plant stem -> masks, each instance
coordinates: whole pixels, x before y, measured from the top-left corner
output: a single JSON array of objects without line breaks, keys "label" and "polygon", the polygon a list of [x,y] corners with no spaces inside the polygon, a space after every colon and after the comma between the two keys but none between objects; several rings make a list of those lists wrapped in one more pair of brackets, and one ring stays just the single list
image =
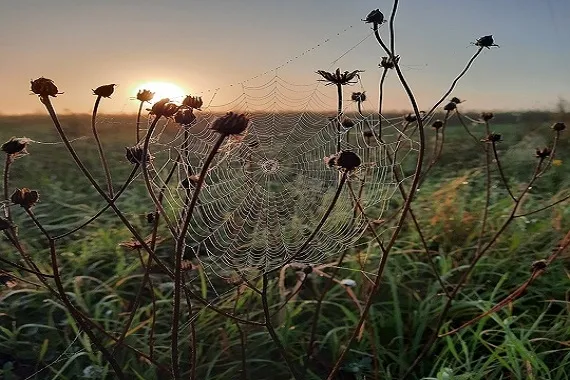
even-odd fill
[{"label": "plant stem", "polygon": [[98,134],[96,127],[96,118],[98,109],[102,96],[98,95],[95,102],[92,115],[91,122],[92,132],[94,137],[96,141],[99,154],[102,166],[104,170],[108,189],[109,197],[113,199],[113,189],[111,176],[110,172],[103,149]]}]

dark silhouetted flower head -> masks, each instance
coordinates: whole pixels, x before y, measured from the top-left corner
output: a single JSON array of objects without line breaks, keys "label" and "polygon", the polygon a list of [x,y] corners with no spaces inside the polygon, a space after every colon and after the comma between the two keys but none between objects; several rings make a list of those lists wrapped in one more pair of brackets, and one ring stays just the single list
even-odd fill
[{"label": "dark silhouetted flower head", "polygon": [[171,102],[169,98],[165,98],[160,100],[153,104],[151,108],[151,113],[158,117],[162,116],[167,118],[175,115],[178,110],[181,107]]},{"label": "dark silhouetted flower head", "polygon": [[28,138],[20,138],[12,137],[1,146],[1,150],[5,152],[6,154],[11,155],[23,155],[27,154],[26,148],[30,141]]},{"label": "dark silhouetted flower head", "polygon": [[481,47],[485,47],[489,49],[491,47],[498,47],[500,46],[496,44],[495,45],[494,40],[492,35],[488,35],[480,38],[473,44],[476,46]]},{"label": "dark silhouetted flower head", "polygon": [[113,94],[116,84],[110,84],[106,85],[100,86],[93,90],[93,94],[102,97],[108,98]]},{"label": "dark silhouetted flower head", "polygon": [[560,132],[566,129],[566,126],[564,122],[558,122],[551,126],[551,128],[555,131],[558,132]]},{"label": "dark silhouetted flower head", "polygon": [[353,128],[355,124],[351,119],[347,118],[345,118],[341,123],[344,128],[348,129]]},{"label": "dark silhouetted flower head", "polygon": [[443,121],[439,120],[435,120],[432,124],[432,127],[437,130],[438,130],[443,127],[444,124]]},{"label": "dark silhouetted flower head", "polygon": [[355,102],[359,102],[360,103],[366,101],[367,98],[366,95],[365,91],[361,92],[353,92],[351,96],[351,100]]},{"label": "dark silhouetted flower head", "polygon": [[318,70],[317,73],[318,74],[325,79],[319,80],[322,81],[327,82],[326,85],[333,85],[331,84],[340,85],[347,85],[357,83],[352,80],[359,77],[359,73],[364,72],[361,70],[355,70],[351,72],[347,71],[342,73],[338,67],[334,73],[327,72],[323,70]]},{"label": "dark silhouetted flower head", "polygon": [[489,121],[489,120],[493,119],[494,115],[492,112],[484,112],[482,113],[481,114],[481,119],[485,121]]},{"label": "dark silhouetted flower head", "polygon": [[400,58],[400,56],[395,54],[394,59],[392,59],[388,57],[382,57],[379,67],[386,69],[394,69],[396,64],[399,62]]},{"label": "dark silhouetted flower head", "polygon": [[366,23],[371,23],[373,24],[373,28],[375,29],[381,24],[384,22],[384,16],[382,12],[378,9],[375,9],[370,12],[363,21]]},{"label": "dark silhouetted flower head", "polygon": [[537,158],[544,159],[550,156],[551,154],[551,149],[547,147],[541,149],[539,148],[536,149],[536,153],[535,154]]},{"label": "dark silhouetted flower head", "polygon": [[243,114],[237,114],[232,112],[228,112],[223,116],[214,121],[210,128],[211,129],[219,133],[227,135],[235,135],[240,134],[246,130],[249,123],[249,119]]},{"label": "dark silhouetted flower head", "polygon": [[492,133],[480,141],[485,142],[492,143],[499,142],[502,140],[502,136],[500,134]]},{"label": "dark silhouetted flower head", "polygon": [[63,93],[59,92],[57,87],[52,80],[42,77],[31,82],[31,91],[35,94],[39,95],[41,97],[46,97],[50,96],[55,97],[59,94]]},{"label": "dark silhouetted flower head", "polygon": [[449,101],[454,103],[456,104],[459,104],[463,102],[458,98],[456,97],[451,97],[453,98]]},{"label": "dark silhouetted flower head", "polygon": [[37,191],[26,188],[16,189],[14,193],[13,193],[11,197],[11,201],[15,204],[19,205],[24,208],[29,209],[36,204],[39,200],[39,194]]},{"label": "dark silhouetted flower head", "polygon": [[143,89],[142,89],[137,92],[136,99],[142,102],[149,102],[153,99],[154,95],[154,93],[149,90]]},{"label": "dark silhouetted flower head", "polygon": [[356,153],[349,151],[342,151],[337,154],[336,162],[336,166],[343,169],[347,171],[351,171],[360,166],[361,162],[360,157]]},{"label": "dark silhouetted flower head", "polygon": [[446,104],[443,109],[449,112],[455,110],[457,107],[457,103],[454,102],[450,102]]},{"label": "dark silhouetted flower head", "polygon": [[189,96],[186,96],[182,103],[183,106],[186,107],[200,110],[203,104],[202,98],[201,97],[188,95]]},{"label": "dark silhouetted flower head", "polygon": [[174,116],[174,119],[176,123],[183,125],[189,125],[193,123],[196,119],[196,117],[193,112],[193,108],[188,108],[186,109],[182,109],[178,110]]},{"label": "dark silhouetted flower head", "polygon": [[[143,162],[144,151],[143,146],[139,145],[136,145],[132,147],[125,147],[126,151],[126,155],[125,155],[128,161],[132,164],[142,164]],[[150,161],[154,158],[150,153],[151,152],[147,152],[147,156],[145,161],[148,163]]]}]

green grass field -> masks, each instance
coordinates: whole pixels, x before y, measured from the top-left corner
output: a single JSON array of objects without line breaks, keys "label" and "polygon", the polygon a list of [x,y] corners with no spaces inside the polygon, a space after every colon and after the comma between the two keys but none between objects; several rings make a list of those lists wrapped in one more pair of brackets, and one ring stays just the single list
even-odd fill
[{"label": "green grass field", "polygon": [[[520,298],[454,335],[439,339],[409,379],[566,379],[570,377],[570,263],[563,254]],[[338,379],[399,379],[415,359],[431,334],[445,297],[412,224],[407,223],[391,254],[380,290],[376,296],[362,335],[350,349]],[[6,379],[97,379],[112,378],[109,366],[63,305],[42,287],[20,281],[15,287],[0,287],[0,377]],[[433,250],[432,260],[444,282],[453,285],[474,256],[485,197],[484,155],[455,120],[448,128],[442,158],[420,190],[412,207]],[[134,301],[144,271],[140,263],[147,258],[118,245],[132,237],[110,210],[86,228],[58,242],[60,270],[68,296],[77,307],[110,332],[119,333]],[[452,306],[442,332],[458,326],[494,306],[529,278],[533,261],[547,258],[570,227],[570,210],[565,202],[547,210],[514,220],[485,257],[477,265],[468,282]],[[290,379],[290,374],[265,328],[239,324],[195,304],[196,370],[198,379]],[[39,190],[41,200],[33,210],[46,229],[57,234],[69,231],[105,205],[82,176],[62,145],[30,143],[29,155],[14,161],[11,174],[10,193],[19,186]],[[150,331],[154,334],[153,360],[169,365],[172,281],[159,273],[152,275],[152,291],[147,287],[126,339],[128,344],[148,354]],[[307,379],[322,379],[335,361],[359,317],[359,307],[345,288],[335,284],[324,300],[317,336],[318,345],[307,373]],[[282,299],[276,279],[270,284],[270,307],[276,314],[274,326],[288,353],[297,365],[302,366],[310,333],[313,309],[327,279],[310,275],[296,299],[278,311]],[[551,121],[492,124],[492,129],[503,136],[498,146],[506,176],[515,192],[529,180],[536,162],[535,148],[545,146],[552,140]],[[570,194],[570,141],[563,135],[552,168],[534,185],[524,201],[523,211],[532,211]],[[119,117],[101,132],[116,183],[126,180],[132,168],[124,156],[124,146],[132,144],[131,128]],[[4,117],[0,119],[0,141],[25,136],[39,142],[59,142],[51,123],[45,117]],[[358,285],[350,291],[361,300],[369,289],[368,277],[358,262],[367,254],[370,268],[379,261],[379,248],[367,233],[353,249],[338,276],[355,280]],[[24,246],[43,272],[51,273],[48,246],[23,210],[13,208],[14,219]],[[150,234],[143,216],[154,209],[141,181],[127,190],[118,203],[136,227]],[[512,208],[512,202],[494,170],[487,236],[498,230]],[[131,379],[153,379],[162,376],[161,371],[131,351],[119,347],[114,356]],[[235,291],[220,299],[216,306],[253,319],[262,314],[261,301],[252,291],[245,291],[236,300]],[[103,184],[103,172],[98,169],[98,155],[91,137],[73,142],[79,153]],[[72,115],[62,119],[72,138],[88,136],[88,119]],[[0,245],[2,257],[21,264],[19,254],[5,238]],[[188,367],[189,336],[193,333],[187,325],[180,333],[184,367]],[[209,287],[199,272],[190,287],[198,293],[207,295]],[[165,240],[157,251],[162,258],[171,255],[173,241]],[[475,136],[484,138],[483,126],[470,127]],[[16,271],[20,277],[36,283],[34,276]],[[112,348],[112,340],[97,332],[104,344]],[[156,309],[155,327],[152,320],[153,302]],[[169,236],[162,227],[158,235]],[[231,286],[220,282],[220,290]],[[294,273],[286,280],[295,283]],[[432,140],[433,130],[425,130]],[[13,270],[0,263],[0,269]]]}]

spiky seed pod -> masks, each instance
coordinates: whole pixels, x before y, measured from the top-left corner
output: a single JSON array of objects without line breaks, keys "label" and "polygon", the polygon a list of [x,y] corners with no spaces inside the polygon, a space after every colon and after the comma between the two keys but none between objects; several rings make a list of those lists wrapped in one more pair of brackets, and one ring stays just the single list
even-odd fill
[{"label": "spiky seed pod", "polygon": [[491,112],[485,112],[481,113],[481,119],[485,121],[488,121],[494,118],[494,114]]},{"label": "spiky seed pod", "polygon": [[490,48],[491,47],[500,47],[494,43],[494,40],[492,35],[488,35],[486,36],[480,37],[474,44],[475,46],[482,47]]},{"label": "spiky seed pod", "polygon": [[202,98],[197,96],[195,96],[187,95],[183,101],[182,104],[183,106],[191,108],[200,110],[203,104]]},{"label": "spiky seed pod", "polygon": [[[136,145],[132,147],[125,147],[126,151],[126,159],[132,164],[142,164],[143,160],[144,150],[142,146],[140,145]],[[154,157],[149,153],[151,152],[147,152],[147,156],[145,161],[147,162],[151,161]]]},{"label": "spiky seed pod", "polygon": [[463,102],[458,98],[456,97],[451,97],[453,98],[449,101],[454,103],[456,104],[459,104]]},{"label": "spiky seed pod", "polygon": [[42,77],[31,82],[31,91],[35,94],[39,95],[41,97],[46,97],[50,96],[55,97],[59,94],[63,94],[60,92],[58,92],[58,87],[54,84],[53,80]]},{"label": "spiky seed pod", "polygon": [[336,162],[336,166],[347,171],[355,170],[354,169],[361,165],[361,160],[359,156],[355,153],[350,151],[342,151],[337,155]]},{"label": "spiky seed pod", "polygon": [[566,129],[566,126],[564,122],[558,122],[551,126],[551,128],[555,131],[558,132],[560,132]]},{"label": "spiky seed pod", "polygon": [[351,100],[355,102],[359,102],[360,103],[366,101],[367,97],[366,96],[366,92],[364,91],[362,92],[353,92],[351,96]]},{"label": "spiky seed pod", "polygon": [[492,143],[499,142],[502,140],[502,136],[500,134],[492,133],[485,138],[480,141],[485,142]]},{"label": "spiky seed pod", "polygon": [[13,193],[11,197],[11,201],[15,204],[19,205],[24,208],[29,209],[36,204],[39,200],[39,194],[37,191],[26,188],[16,189],[14,193]]},{"label": "spiky seed pod", "polygon": [[457,108],[457,104],[453,102],[449,102],[444,106],[444,110],[449,112],[455,110]]},{"label": "spiky seed pod", "polygon": [[435,120],[432,124],[432,127],[437,130],[438,130],[443,127],[444,124],[443,121],[439,120]]},{"label": "spiky seed pod", "polygon": [[370,12],[363,21],[366,23],[371,23],[375,25],[376,26],[383,23],[384,21],[384,16],[382,12],[378,9],[375,9]]},{"label": "spiky seed pod", "polygon": [[113,94],[116,84],[110,84],[106,85],[100,86],[93,90],[93,94],[102,97],[108,98]]},{"label": "spiky seed pod", "polygon": [[193,109],[191,108],[186,108],[188,109],[178,110],[174,116],[174,119],[176,123],[183,125],[190,125],[196,120],[196,116],[193,113]]},{"label": "spiky seed pod", "polygon": [[382,57],[379,67],[386,69],[394,69],[396,64],[399,62],[401,56],[397,55],[393,57],[395,58],[393,59],[392,59],[388,57]]},{"label": "spiky seed pod", "polygon": [[2,145],[0,149],[9,155],[27,154],[26,148],[30,141],[28,138],[20,138],[12,137]]},{"label": "spiky seed pod", "polygon": [[221,134],[230,135],[235,135],[240,134],[246,130],[249,123],[249,119],[243,114],[237,114],[232,112],[228,112],[223,116],[214,121],[210,128],[211,129]]},{"label": "spiky seed pod", "polygon": [[355,124],[351,119],[347,118],[345,118],[341,123],[344,128],[349,129],[353,128]]},{"label": "spiky seed pod", "polygon": [[154,95],[154,93],[149,90],[143,89],[138,91],[136,96],[137,100],[138,100],[142,102],[149,102],[153,99]]},{"label": "spiky seed pod", "polygon": [[323,77],[322,81],[327,82],[326,85],[345,85],[354,84],[353,80],[358,77],[359,77],[359,73],[364,72],[361,70],[355,70],[351,72],[347,71],[342,73],[338,67],[334,73],[327,72],[323,70],[318,70],[316,73]]},{"label": "spiky seed pod", "polygon": [[537,158],[544,159],[550,156],[551,154],[551,149],[547,147],[543,148],[544,149],[537,148],[536,151],[535,155]]},{"label": "spiky seed pod", "polygon": [[303,270],[302,270],[305,275],[308,275],[313,272],[313,269],[311,265],[308,265],[304,267]]}]

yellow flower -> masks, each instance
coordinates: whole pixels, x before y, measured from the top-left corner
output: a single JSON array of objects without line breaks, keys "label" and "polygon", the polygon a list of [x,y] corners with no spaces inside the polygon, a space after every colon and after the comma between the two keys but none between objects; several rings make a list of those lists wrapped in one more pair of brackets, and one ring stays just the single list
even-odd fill
[{"label": "yellow flower", "polygon": [[559,159],[555,159],[552,161],[552,165],[555,166],[561,166],[563,162],[563,161]]}]

